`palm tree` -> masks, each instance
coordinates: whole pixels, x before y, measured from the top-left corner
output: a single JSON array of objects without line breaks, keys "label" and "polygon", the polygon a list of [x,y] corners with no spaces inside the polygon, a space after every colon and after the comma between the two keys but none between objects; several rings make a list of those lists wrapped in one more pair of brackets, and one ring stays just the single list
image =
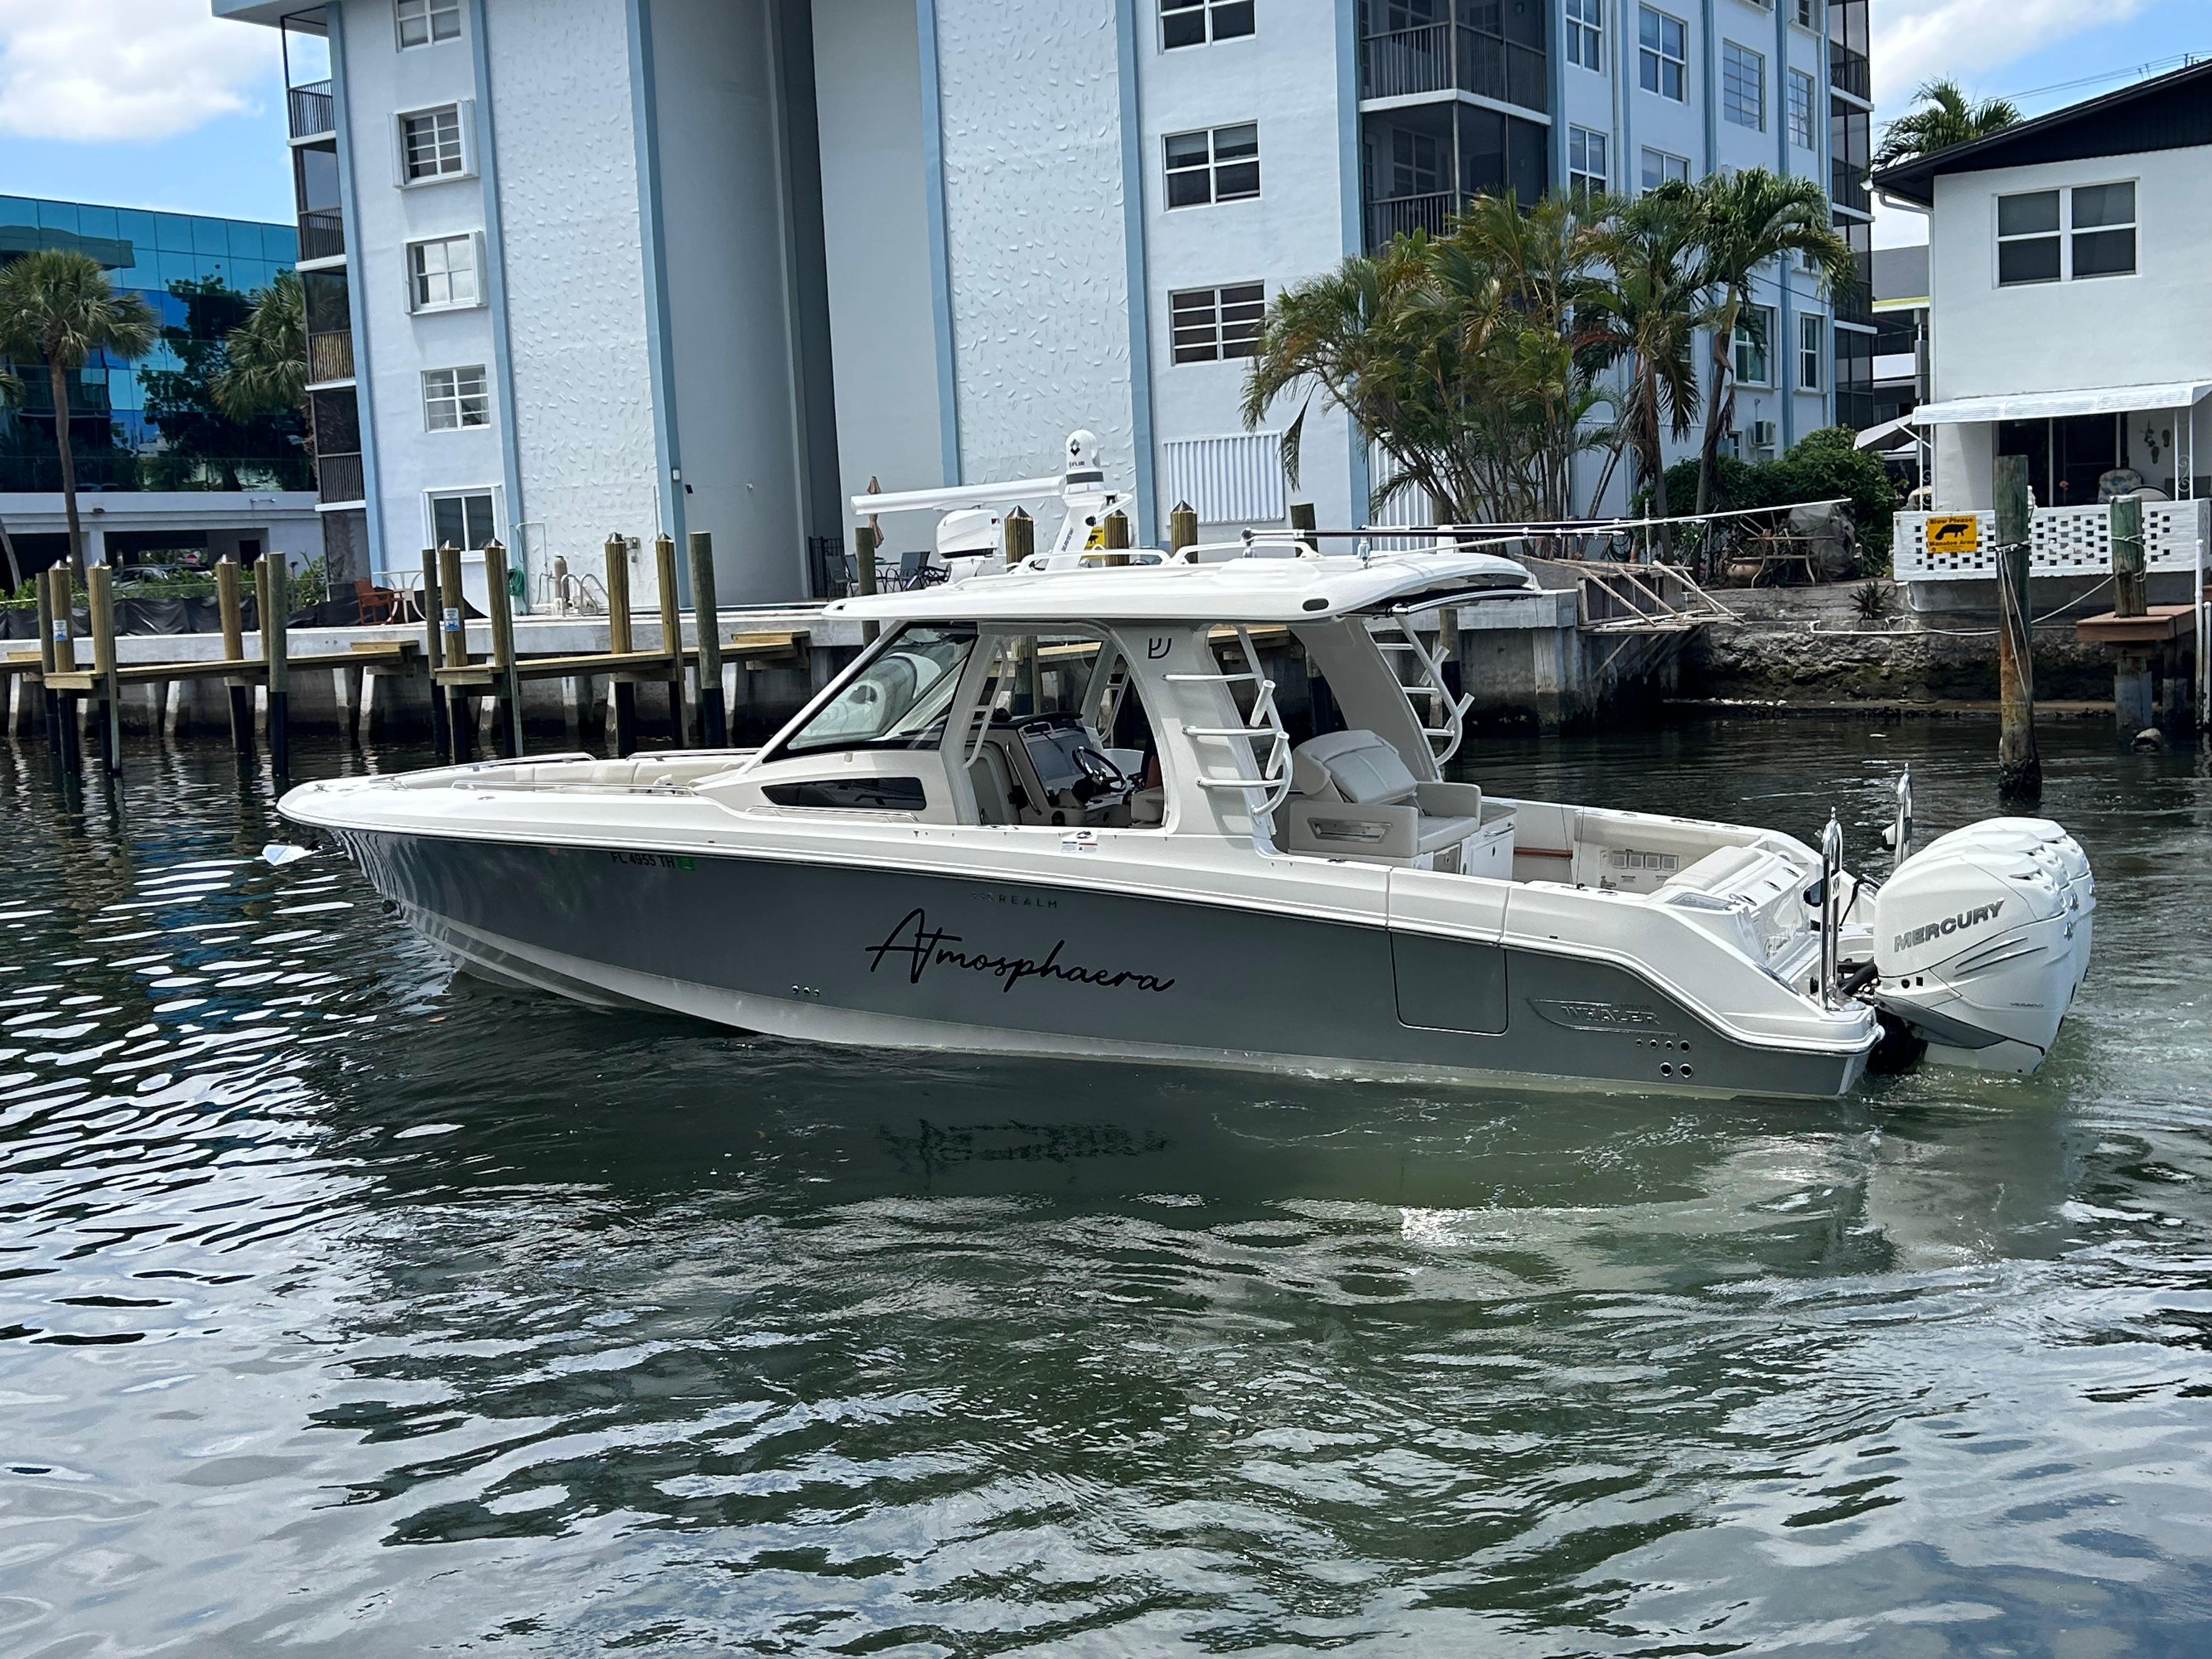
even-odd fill
[{"label": "palm tree", "polygon": [[80,583],[86,574],[77,504],[66,377],[100,350],[127,362],[146,355],[157,336],[156,319],[137,294],[118,293],[100,264],[81,252],[42,249],[23,255],[0,270],[0,356],[44,362],[54,400],[57,448],[60,462],[72,569]]},{"label": "palm tree", "polygon": [[1565,515],[1569,461],[1594,441],[1586,417],[1598,401],[1574,331],[1576,313],[1595,283],[1598,243],[1591,206],[1559,196],[1523,210],[1505,198],[1479,199],[1443,238],[1403,235],[1376,255],[1347,258],[1337,270],[1284,289],[1271,306],[1247,376],[1243,415],[1255,428],[1279,399],[1297,398],[1298,410],[1282,438],[1285,471],[1295,483],[1304,422],[1316,398],[1345,411],[1358,434],[1380,447],[1394,469],[1368,504],[1376,512],[1409,495],[1452,521],[1553,520]]},{"label": "palm tree", "polygon": [[1986,137],[2021,120],[2020,108],[2006,99],[1990,99],[1974,106],[1955,80],[1942,79],[1924,83],[1913,96],[1922,106],[1887,125],[1873,162],[1879,169]]},{"label": "palm tree", "polygon": [[[1698,226],[1709,306],[1710,378],[1705,400],[1696,511],[1700,516],[1709,511],[1720,440],[1734,416],[1733,348],[1736,329],[1750,306],[1753,277],[1772,261],[1797,254],[1810,265],[1822,290],[1832,295],[1850,292],[1858,282],[1852,249],[1831,222],[1828,199],[1819,184],[1808,177],[1778,175],[1761,167],[1709,176],[1695,186]],[[1771,354],[1778,343],[1765,342]]]},{"label": "palm tree", "polygon": [[[3,522],[0,522],[0,555],[4,555],[8,573],[9,591],[12,593],[22,585],[24,579],[12,539]],[[0,408],[12,409],[19,407],[24,392],[21,380],[3,364],[0,364]]]},{"label": "palm tree", "polygon": [[1602,234],[1602,256],[1610,276],[1586,302],[1592,319],[1593,354],[1601,367],[1626,362],[1626,384],[1607,459],[1590,495],[1595,514],[1624,448],[1634,455],[1640,483],[1652,490],[1653,516],[1668,517],[1663,439],[1669,434],[1678,442],[1689,435],[1701,401],[1695,349],[1697,327],[1707,321],[1697,198],[1686,184],[1669,182],[1620,205]]},{"label": "palm tree", "polygon": [[296,272],[279,271],[270,287],[256,294],[252,311],[224,336],[224,363],[210,382],[217,407],[232,420],[243,421],[289,410],[305,410],[308,363],[302,291]]}]

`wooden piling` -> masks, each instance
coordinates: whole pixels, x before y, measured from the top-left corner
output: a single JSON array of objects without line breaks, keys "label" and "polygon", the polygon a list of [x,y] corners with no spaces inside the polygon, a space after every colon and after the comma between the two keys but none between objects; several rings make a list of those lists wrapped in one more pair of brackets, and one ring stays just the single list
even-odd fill
[{"label": "wooden piling", "polygon": [[40,688],[49,750],[58,757],[62,750],[58,695],[52,688],[52,678],[56,667],[55,612],[50,573],[41,571],[33,579],[38,622],[40,672]]},{"label": "wooden piling", "polygon": [[[1018,715],[1034,714],[1041,703],[1041,675],[1033,637],[1025,636],[1016,641],[1013,665],[1013,692],[1011,712]],[[1034,520],[1018,506],[1006,514],[1002,528],[1006,568],[1016,568],[1034,554]]]},{"label": "wooden piling", "polygon": [[282,781],[289,773],[289,686],[288,647],[289,580],[283,554],[272,551],[256,562],[257,605],[266,693],[266,738],[273,774]]},{"label": "wooden piling", "polygon": [[[855,588],[859,594],[870,597],[877,592],[876,538],[874,531],[869,526],[860,526],[854,530]],[[879,635],[879,625],[871,619],[862,623],[863,643],[873,641]]]},{"label": "wooden piling", "polygon": [[728,740],[719,626],[719,615],[710,533],[693,531],[687,538],[693,609],[698,650],[699,714],[702,746],[726,747]]},{"label": "wooden piling", "polygon": [[[2132,495],[2112,500],[2109,507],[2113,578],[2113,617],[2118,620],[2147,616],[2147,555],[2142,527],[2142,503]],[[2154,692],[2153,647],[2121,645],[2116,652],[2114,695],[2116,724],[2122,736],[2130,738],[2158,722]]]},{"label": "wooden piling", "polygon": [[424,657],[429,687],[430,720],[434,751],[442,756],[448,752],[449,742],[444,693],[435,676],[444,663],[442,646],[442,596],[437,549],[422,549],[421,560],[422,612],[426,633]]},{"label": "wooden piling", "polygon": [[[55,672],[72,674],[76,667],[73,635],[73,595],[70,572],[67,564],[58,564],[46,572],[51,592],[50,604],[53,618],[52,640]],[[64,772],[75,774],[81,767],[77,701],[74,694],[64,692],[57,698],[56,713],[59,728],[59,753]]]},{"label": "wooden piling", "polygon": [[498,702],[507,758],[520,758],[524,753],[520,686],[517,676],[506,548],[495,538],[484,545],[492,665],[498,678]]},{"label": "wooden piling", "polygon": [[1131,546],[1131,526],[1127,514],[1118,509],[1105,515],[1100,524],[1101,545],[1104,551],[1103,563],[1108,566],[1126,566],[1132,562],[1127,550]]},{"label": "wooden piling", "polygon": [[1170,551],[1176,554],[1198,541],[1198,518],[1194,508],[1188,501],[1177,502],[1170,515]]},{"label": "wooden piling", "polygon": [[112,568],[103,564],[92,567],[87,572],[88,607],[93,643],[93,672],[100,683],[97,708],[103,765],[111,775],[120,772],[120,702],[116,657]]},{"label": "wooden piling", "polygon": [[665,534],[656,537],[654,544],[656,580],[663,650],[669,655],[668,690],[670,734],[672,744],[680,749],[687,740],[684,704],[684,656],[675,546],[672,538]]},{"label": "wooden piling", "polygon": [[[465,617],[466,603],[459,551],[450,541],[440,546],[437,554],[442,601],[441,626],[444,635],[442,651],[446,667],[463,666],[470,662]],[[449,759],[457,765],[470,759],[472,713],[466,688],[453,684],[445,690]]]},{"label": "wooden piling", "polygon": [[[605,580],[609,611],[610,653],[618,655],[628,654],[633,650],[627,544],[622,535],[610,535],[605,545]],[[611,695],[615,713],[617,757],[624,758],[635,748],[635,684],[618,675],[612,677]]]},{"label": "wooden piling", "polygon": [[[243,663],[244,654],[240,567],[234,558],[227,554],[216,562],[216,572],[224,661]],[[240,756],[252,753],[251,705],[246,680],[238,674],[226,677],[234,748]]]},{"label": "wooden piling", "polygon": [[2028,599],[2030,517],[2026,459],[2020,456],[1998,456],[1995,466],[1996,534],[1997,544],[2000,705],[1999,785],[2001,793],[2027,799],[2040,795],[2041,771],[2034,734],[2032,639]]},{"label": "wooden piling", "polygon": [[1006,514],[1002,524],[1005,565],[1010,569],[1016,568],[1033,555],[1035,549],[1035,523],[1030,515],[1017,506]]}]

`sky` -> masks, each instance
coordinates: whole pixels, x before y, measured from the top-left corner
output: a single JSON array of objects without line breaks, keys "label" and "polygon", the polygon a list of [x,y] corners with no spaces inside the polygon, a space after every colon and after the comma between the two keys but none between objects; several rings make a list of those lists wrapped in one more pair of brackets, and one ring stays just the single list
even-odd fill
[{"label": "sky", "polygon": [[[212,18],[206,0],[0,0],[0,192],[238,217],[285,220],[293,213],[283,125],[282,72],[275,30]],[[1884,118],[1908,107],[1913,88],[1936,76],[1958,79],[1974,97],[2011,96],[2033,115],[2115,88],[2152,67],[2172,67],[2185,51],[2212,56],[2212,0],[1873,0],[1876,133]],[[1890,211],[1877,218],[1878,244],[1924,240],[1917,216]]]}]

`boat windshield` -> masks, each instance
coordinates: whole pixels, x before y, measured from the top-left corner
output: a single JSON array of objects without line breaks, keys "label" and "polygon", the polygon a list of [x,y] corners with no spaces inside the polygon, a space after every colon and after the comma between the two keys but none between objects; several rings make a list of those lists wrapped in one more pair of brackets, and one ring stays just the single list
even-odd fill
[{"label": "boat windshield", "polygon": [[784,743],[781,752],[792,755],[852,749],[936,748],[942,741],[946,712],[977,635],[973,625],[909,628],[900,634],[866,668]]}]

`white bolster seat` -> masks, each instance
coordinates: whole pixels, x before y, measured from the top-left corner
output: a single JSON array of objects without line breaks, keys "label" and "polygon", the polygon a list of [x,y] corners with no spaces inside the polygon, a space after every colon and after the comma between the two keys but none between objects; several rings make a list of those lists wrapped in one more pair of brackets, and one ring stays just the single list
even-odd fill
[{"label": "white bolster seat", "polygon": [[1292,791],[1282,808],[1289,851],[1462,869],[1462,845],[1480,836],[1510,866],[1512,827],[1510,811],[1486,816],[1479,786],[1416,779],[1395,748],[1374,732],[1356,729],[1315,737],[1292,750]]}]

